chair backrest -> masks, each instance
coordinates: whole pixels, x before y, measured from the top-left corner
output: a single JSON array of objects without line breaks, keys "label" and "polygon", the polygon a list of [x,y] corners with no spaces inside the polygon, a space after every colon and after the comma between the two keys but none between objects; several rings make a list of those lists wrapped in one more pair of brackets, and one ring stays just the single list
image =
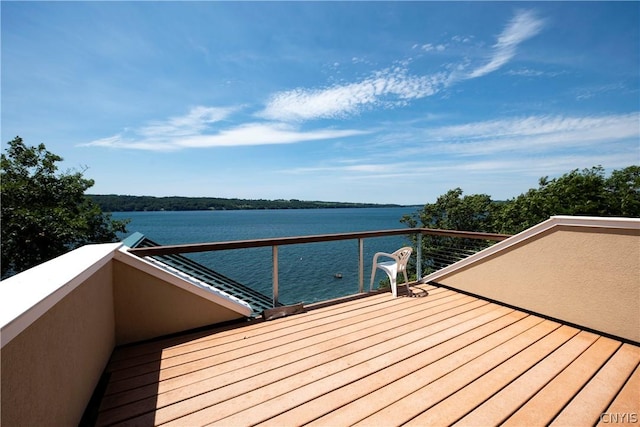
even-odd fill
[{"label": "chair backrest", "polygon": [[397,256],[398,258],[398,271],[403,271],[406,267],[408,261],[412,253],[412,248],[410,247],[403,247],[393,253],[393,255]]}]

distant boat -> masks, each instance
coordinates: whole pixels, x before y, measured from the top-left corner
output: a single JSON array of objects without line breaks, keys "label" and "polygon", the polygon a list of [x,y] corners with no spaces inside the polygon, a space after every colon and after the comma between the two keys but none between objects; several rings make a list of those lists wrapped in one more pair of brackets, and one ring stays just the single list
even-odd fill
[{"label": "distant boat", "polygon": [[334,278],[341,279],[343,277],[342,274],[343,273],[335,273],[334,276]]}]

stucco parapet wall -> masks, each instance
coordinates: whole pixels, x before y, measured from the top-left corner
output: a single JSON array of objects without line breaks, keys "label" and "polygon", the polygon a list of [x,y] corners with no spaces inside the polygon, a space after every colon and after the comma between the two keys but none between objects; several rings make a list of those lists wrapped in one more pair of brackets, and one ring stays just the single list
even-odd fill
[{"label": "stucco parapet wall", "polygon": [[0,282],[0,328],[1,348],[13,339],[95,273],[102,267],[115,259],[148,273],[155,277],[205,299],[245,316],[250,316],[252,312],[251,306],[247,303],[223,292],[178,272],[172,272],[168,269],[128,253],[121,243],[107,243],[84,246],[11,277]]},{"label": "stucco parapet wall", "polygon": [[1,347],[4,346],[110,261],[115,251],[120,247],[122,243],[87,245],[13,276],[0,282],[0,305]]},{"label": "stucco parapet wall", "polygon": [[192,293],[247,317],[252,314],[252,307],[248,303],[205,283],[159,261],[149,258],[142,258],[128,253],[128,248],[122,246],[115,254],[115,259],[149,274],[159,279]]},{"label": "stucco parapet wall", "polygon": [[462,269],[515,246],[521,244],[525,241],[559,226],[596,229],[603,229],[634,230],[640,235],[640,218],[598,217],[574,216],[552,216],[547,220],[539,224],[509,238],[495,244],[481,251],[422,278],[423,282],[435,281],[454,272]]}]

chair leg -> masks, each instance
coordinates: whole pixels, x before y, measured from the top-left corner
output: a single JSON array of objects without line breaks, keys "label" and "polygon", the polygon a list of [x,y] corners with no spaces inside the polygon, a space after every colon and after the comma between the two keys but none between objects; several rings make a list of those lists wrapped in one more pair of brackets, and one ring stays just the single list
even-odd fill
[{"label": "chair leg", "polygon": [[403,270],[404,280],[405,278],[405,283],[407,291],[407,295],[412,296],[412,292],[409,286],[408,276],[407,275],[406,270]]},{"label": "chair leg", "polygon": [[376,271],[377,269],[375,263],[372,269],[370,284],[370,291],[374,290],[373,289],[374,280]]},{"label": "chair leg", "polygon": [[389,275],[390,283],[391,285],[392,295],[395,299],[397,296],[397,283],[396,276],[392,277],[393,276]]}]

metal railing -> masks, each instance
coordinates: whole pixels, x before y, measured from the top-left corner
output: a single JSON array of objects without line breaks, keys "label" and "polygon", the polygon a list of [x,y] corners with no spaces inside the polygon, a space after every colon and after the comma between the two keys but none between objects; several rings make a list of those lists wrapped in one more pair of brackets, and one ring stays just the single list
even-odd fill
[{"label": "metal railing", "polygon": [[[429,272],[436,268],[441,268],[480,250],[487,246],[487,242],[495,242],[503,240],[511,236],[502,234],[471,232],[422,228],[405,228],[399,229],[329,234],[233,241],[171,245],[135,248],[129,249],[130,253],[143,257],[239,249],[266,247],[272,247],[272,283],[274,308],[277,304],[279,295],[278,250],[279,246],[298,244],[348,240],[358,239],[358,289],[360,293],[364,292],[364,239],[389,236],[408,235],[414,237],[414,248],[416,249],[415,266],[417,279],[422,277],[423,261]],[[448,254],[446,247],[441,244],[435,245],[438,249],[433,256],[423,259],[423,236],[428,236],[431,240],[443,242],[449,240],[453,242],[460,242],[479,241],[484,243],[471,249],[459,244],[453,245]],[[431,246],[427,245],[427,250],[431,251]]]}]

